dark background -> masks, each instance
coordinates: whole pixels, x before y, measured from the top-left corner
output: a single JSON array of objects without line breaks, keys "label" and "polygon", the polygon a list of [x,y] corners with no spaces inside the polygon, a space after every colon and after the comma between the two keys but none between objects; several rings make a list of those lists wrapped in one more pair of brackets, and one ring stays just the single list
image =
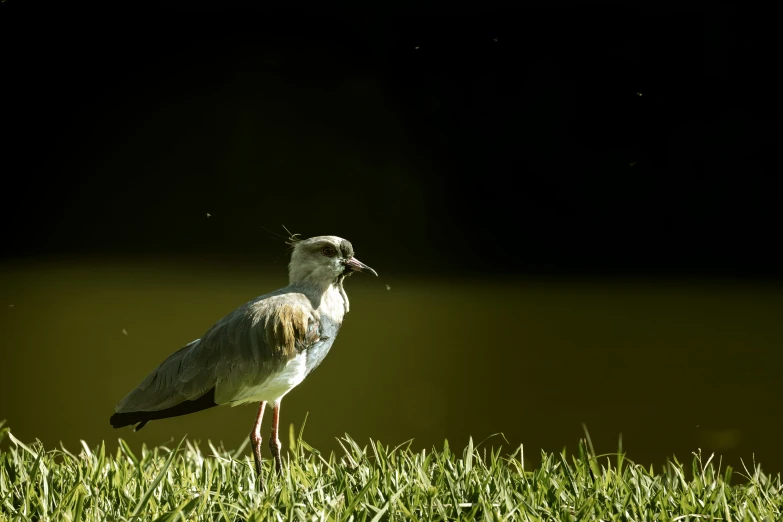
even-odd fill
[{"label": "dark background", "polygon": [[[517,10],[465,9],[398,10],[383,14],[345,9],[309,11],[200,8],[139,8],[101,12],[68,7],[57,11],[8,1],[3,8],[3,106],[5,191],[4,257],[69,253],[179,253],[259,260],[270,247],[259,225],[281,232],[280,223],[305,236],[340,232],[383,263],[387,270],[489,273],[681,274],[755,277],[782,273],[776,245],[781,213],[769,170],[775,164],[780,126],[774,23],[770,15],[718,6],[704,9],[630,8],[599,4]],[[192,224],[209,211],[215,219]]]},{"label": "dark background", "polygon": [[[175,264],[174,271],[206,266],[215,271],[256,271],[284,279],[285,247],[275,233],[335,234],[352,240],[358,257],[391,281],[439,281],[456,293],[467,280],[487,283],[489,308],[507,281],[548,281],[570,290],[587,281],[638,281],[677,288],[659,310],[677,303],[687,310],[687,288],[707,282],[715,293],[743,285],[745,301],[723,296],[726,303],[770,320],[763,328],[747,326],[767,349],[743,341],[726,349],[731,356],[721,361],[704,341],[703,354],[677,361],[684,373],[711,364],[716,376],[748,363],[744,379],[762,384],[753,393],[765,413],[779,408],[779,351],[769,341],[780,306],[780,192],[771,175],[778,171],[780,114],[776,20],[769,14],[725,6],[676,8],[588,3],[506,10],[488,8],[399,8],[385,12],[339,8],[288,10],[221,8],[212,5],[154,8],[143,4],[97,11],[70,4],[57,8],[10,0],[0,4],[3,199],[2,254],[8,300],[23,301],[46,277],[22,272],[42,265],[42,274],[61,263]],[[20,368],[25,332],[44,327],[34,321],[65,312],[49,308],[25,321],[7,314],[4,325],[19,332],[1,348],[3,366]],[[14,410],[25,386],[46,390],[31,376],[1,398],[14,430],[23,432],[32,407]],[[125,392],[175,346],[154,341],[139,370],[117,384]],[[183,321],[177,334],[193,337],[243,300],[234,295],[196,326]],[[187,307],[192,296],[210,294],[202,278],[184,280],[177,307]],[[638,444],[644,458],[659,459],[675,450],[660,439]],[[408,327],[393,306],[371,323],[384,330]],[[576,406],[567,412],[565,440],[575,442],[584,416]],[[483,359],[457,359],[445,345],[437,364],[462,369]],[[653,345],[636,360],[622,363],[624,370],[651,366],[661,347]],[[590,349],[602,368],[617,355],[598,340]],[[579,318],[583,308],[551,305],[553,317]],[[74,295],[100,278],[88,269],[68,293]],[[495,332],[485,338],[517,354],[507,339],[517,333]],[[467,314],[468,325],[444,319],[437,328],[479,330]],[[374,300],[357,278],[362,310],[372,309]],[[771,416],[755,428],[766,434],[780,426]],[[670,334],[686,347],[694,342],[677,327]],[[27,436],[57,441],[58,430],[47,433],[28,431]],[[538,350],[527,342],[526,365],[536,360]],[[583,393],[578,372],[573,369],[573,394]],[[768,462],[783,462],[769,440]],[[735,431],[754,423],[755,417],[730,424]],[[106,376],[116,364],[109,357],[99,371]],[[610,447],[624,423],[608,430]],[[341,379],[338,367],[322,378]],[[648,411],[668,406],[649,400]],[[271,289],[253,287],[248,298]],[[677,380],[660,376],[664,388]],[[45,361],[51,345],[36,354]],[[629,290],[642,303],[646,293]],[[449,432],[431,432],[436,442]],[[744,456],[760,448],[744,445]],[[574,354],[586,349],[574,340]],[[116,403],[115,390],[103,401]],[[384,439],[381,428],[368,436]],[[403,439],[418,435],[390,432]]]}]

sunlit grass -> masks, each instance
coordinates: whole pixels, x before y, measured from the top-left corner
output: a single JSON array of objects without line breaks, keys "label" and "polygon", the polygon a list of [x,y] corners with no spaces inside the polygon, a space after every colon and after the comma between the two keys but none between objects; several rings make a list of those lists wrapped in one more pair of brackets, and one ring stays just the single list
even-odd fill
[{"label": "sunlit grass", "polygon": [[578,454],[543,453],[539,468],[525,469],[522,446],[511,454],[469,442],[466,448],[454,452],[447,443],[439,450],[414,452],[408,446],[388,447],[374,440],[363,446],[346,435],[341,441],[341,454],[323,455],[291,432],[284,474],[276,476],[266,462],[265,490],[259,492],[251,457],[241,448],[235,453],[208,443],[208,450],[183,439],[173,447],[144,448],[136,455],[121,439],[116,454],[107,454],[104,444],[91,449],[85,443],[77,455],[64,449],[46,450],[40,443],[24,444],[6,428],[0,431],[0,441],[7,448],[0,453],[0,520],[217,520],[236,521],[277,520],[652,520],[732,520],[765,521],[782,520],[783,492],[780,476],[766,476],[759,467],[743,471],[737,485],[731,485],[732,470],[696,452],[688,467],[674,460],[659,471],[637,465],[618,455],[596,456],[588,439],[580,441]]}]

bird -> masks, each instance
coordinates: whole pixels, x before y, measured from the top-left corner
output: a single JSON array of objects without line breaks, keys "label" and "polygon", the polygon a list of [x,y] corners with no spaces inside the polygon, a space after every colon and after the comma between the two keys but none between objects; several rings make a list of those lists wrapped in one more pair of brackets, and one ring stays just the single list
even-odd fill
[{"label": "bird", "polygon": [[134,431],[141,429],[150,421],[185,415],[221,405],[236,406],[249,403],[260,403],[250,435],[258,481],[262,476],[261,453],[261,422],[267,402],[272,405],[272,425],[269,444],[277,473],[282,472],[278,432],[280,405],[284,396],[303,381],[324,359],[331,348],[349,310],[349,301],[344,286],[345,279],[356,271],[378,276],[377,272],[355,258],[352,243],[337,236],[318,236],[303,240],[293,234],[288,241],[292,248],[288,267],[289,285],[251,300],[220,319],[201,337],[191,342],[169,356],[116,405],[109,421],[114,428],[135,425]]}]

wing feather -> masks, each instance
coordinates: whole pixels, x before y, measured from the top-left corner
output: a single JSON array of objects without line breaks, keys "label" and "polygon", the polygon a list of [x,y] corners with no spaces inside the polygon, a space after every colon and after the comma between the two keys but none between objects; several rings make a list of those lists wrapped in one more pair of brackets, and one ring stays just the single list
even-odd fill
[{"label": "wing feather", "polygon": [[304,295],[296,293],[279,293],[257,298],[224,317],[205,333],[203,337],[192,342],[171,355],[144,379],[141,383],[116,406],[116,412],[145,411],[156,411],[170,408],[186,400],[195,400],[216,387],[215,402],[219,404],[229,402],[247,387],[261,385],[285,368],[286,364],[300,352],[317,342],[320,337],[320,321],[310,302]]}]

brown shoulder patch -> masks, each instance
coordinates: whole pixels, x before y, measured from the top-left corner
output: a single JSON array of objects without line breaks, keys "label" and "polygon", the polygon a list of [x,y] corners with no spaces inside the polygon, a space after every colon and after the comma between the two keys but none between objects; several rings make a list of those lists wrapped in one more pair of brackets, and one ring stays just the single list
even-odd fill
[{"label": "brown shoulder patch", "polygon": [[282,353],[287,359],[295,356],[297,352],[297,345],[311,342],[312,331],[308,332],[309,323],[312,318],[310,312],[302,308],[289,305],[282,305],[274,309],[266,318],[265,325],[266,342],[273,354]]}]

